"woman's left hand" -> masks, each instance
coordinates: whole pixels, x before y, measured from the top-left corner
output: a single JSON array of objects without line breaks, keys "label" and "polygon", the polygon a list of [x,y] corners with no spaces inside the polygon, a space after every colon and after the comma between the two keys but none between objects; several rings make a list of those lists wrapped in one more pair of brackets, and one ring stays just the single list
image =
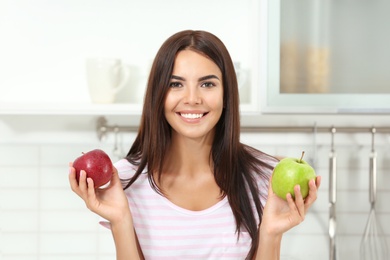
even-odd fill
[{"label": "woman's left hand", "polygon": [[321,177],[317,176],[315,180],[309,180],[309,195],[303,200],[299,185],[294,186],[295,201],[290,193],[286,195],[287,201],[280,198],[272,191],[271,179],[269,185],[267,202],[264,209],[261,227],[262,232],[265,232],[270,235],[279,236],[303,221],[308,210],[310,208],[317,198],[317,191],[320,186],[321,181]]}]

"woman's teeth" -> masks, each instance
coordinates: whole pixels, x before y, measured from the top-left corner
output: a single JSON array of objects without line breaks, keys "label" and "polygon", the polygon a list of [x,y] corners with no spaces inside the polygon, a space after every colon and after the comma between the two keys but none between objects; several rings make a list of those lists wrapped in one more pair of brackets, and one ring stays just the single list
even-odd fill
[{"label": "woman's teeth", "polygon": [[200,118],[203,117],[203,114],[185,114],[181,113],[181,116],[185,118],[192,119]]}]

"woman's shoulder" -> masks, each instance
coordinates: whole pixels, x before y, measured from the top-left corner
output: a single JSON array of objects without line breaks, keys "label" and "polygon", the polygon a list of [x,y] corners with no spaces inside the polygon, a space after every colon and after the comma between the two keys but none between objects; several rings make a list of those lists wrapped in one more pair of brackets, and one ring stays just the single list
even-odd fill
[{"label": "woman's shoulder", "polygon": [[138,168],[138,166],[134,165],[124,158],[114,163],[114,167],[117,169],[119,177],[122,179],[127,179],[132,178]]}]

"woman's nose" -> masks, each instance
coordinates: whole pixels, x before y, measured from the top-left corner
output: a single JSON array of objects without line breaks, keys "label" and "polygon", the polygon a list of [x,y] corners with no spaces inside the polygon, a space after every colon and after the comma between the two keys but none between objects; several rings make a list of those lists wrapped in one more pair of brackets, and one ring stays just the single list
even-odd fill
[{"label": "woman's nose", "polygon": [[200,104],[201,102],[201,95],[200,90],[196,87],[189,87],[188,89],[187,87],[185,102],[189,104]]}]

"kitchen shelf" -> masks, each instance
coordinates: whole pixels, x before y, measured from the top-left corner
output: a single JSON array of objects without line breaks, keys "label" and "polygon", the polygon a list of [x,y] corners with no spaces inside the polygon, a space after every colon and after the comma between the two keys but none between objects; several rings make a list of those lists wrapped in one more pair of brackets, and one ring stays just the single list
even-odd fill
[{"label": "kitchen shelf", "polygon": [[126,104],[122,103],[112,104],[102,104],[80,103],[12,103],[0,103],[0,115],[141,115],[142,109],[142,104]]}]

